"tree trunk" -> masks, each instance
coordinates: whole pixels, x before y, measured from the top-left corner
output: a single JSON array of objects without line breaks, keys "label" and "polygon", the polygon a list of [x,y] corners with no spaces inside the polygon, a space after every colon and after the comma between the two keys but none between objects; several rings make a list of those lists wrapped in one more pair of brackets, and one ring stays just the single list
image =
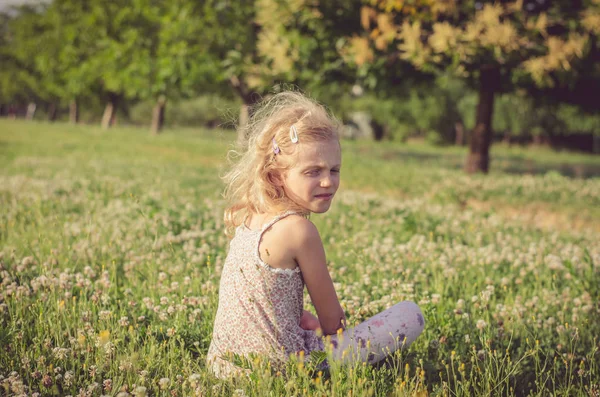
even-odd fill
[{"label": "tree trunk", "polygon": [[503,142],[509,146],[510,147],[512,142],[511,141],[511,132],[510,130],[506,130],[504,133],[504,135]]},{"label": "tree trunk", "polygon": [[500,76],[499,69],[492,65],[483,65],[480,71],[479,84],[479,99],[476,116],[476,123],[471,135],[470,150],[465,167],[466,173],[473,173],[480,172],[487,173],[489,170],[489,150],[492,139],[492,131],[491,127],[493,114],[494,98]]},{"label": "tree trunk", "polygon": [[246,131],[246,126],[248,125],[250,114],[250,105],[243,103],[240,108],[239,118],[237,130],[238,130],[237,142],[238,146],[243,146],[246,139],[245,135]]},{"label": "tree trunk", "polygon": [[32,102],[30,102],[27,107],[26,116],[26,120],[33,120],[36,110],[37,106],[36,103]]},{"label": "tree trunk", "polygon": [[459,146],[463,146],[465,141],[464,126],[462,122],[456,122],[455,125],[455,133],[456,131],[455,140],[455,145]]},{"label": "tree trunk", "polygon": [[53,102],[49,104],[48,109],[48,121],[50,121],[52,122],[56,120],[57,116],[57,107],[55,103]]},{"label": "tree trunk", "polygon": [[239,119],[237,129],[238,133],[237,142],[238,146],[243,147],[246,142],[246,130],[251,114],[251,108],[259,99],[258,95],[254,92],[245,84],[244,80],[239,78],[236,75],[229,78],[231,84],[242,100],[242,105],[240,109]]},{"label": "tree trunk", "polygon": [[380,141],[384,138],[385,132],[385,128],[379,123],[373,119],[371,119],[371,123],[370,123],[373,133],[373,139],[376,141]]},{"label": "tree trunk", "polygon": [[70,101],[69,106],[69,119],[70,123],[75,124],[79,121],[79,114],[77,101],[74,99]]},{"label": "tree trunk", "polygon": [[14,120],[15,118],[16,120],[17,113],[18,111],[16,106],[14,105],[9,105],[8,109],[8,113],[7,113],[9,118]]},{"label": "tree trunk", "polygon": [[109,100],[107,104],[102,118],[101,125],[103,129],[107,129],[114,125],[116,117],[117,103],[117,96],[114,94],[109,94]]},{"label": "tree trunk", "polygon": [[151,129],[152,134],[158,134],[162,130],[164,122],[164,117],[166,105],[166,99],[164,96],[160,96],[155,105],[153,109]]},{"label": "tree trunk", "polygon": [[536,146],[540,146],[544,145],[548,143],[548,140],[546,136],[541,133],[537,134],[536,133],[533,137],[533,144]]}]

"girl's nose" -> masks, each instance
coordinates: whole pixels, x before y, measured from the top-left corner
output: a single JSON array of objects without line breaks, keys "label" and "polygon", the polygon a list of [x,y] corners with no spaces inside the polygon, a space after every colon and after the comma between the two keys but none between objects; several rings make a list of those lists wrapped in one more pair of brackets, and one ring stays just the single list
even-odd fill
[{"label": "girl's nose", "polygon": [[321,187],[330,187],[332,185],[331,176],[329,175],[321,179]]}]

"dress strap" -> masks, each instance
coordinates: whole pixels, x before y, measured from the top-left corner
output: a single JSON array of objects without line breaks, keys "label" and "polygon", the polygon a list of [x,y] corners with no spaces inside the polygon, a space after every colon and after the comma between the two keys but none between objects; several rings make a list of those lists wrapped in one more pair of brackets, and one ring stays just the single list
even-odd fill
[{"label": "dress strap", "polygon": [[278,221],[288,216],[298,214],[297,212],[293,211],[287,211],[275,217],[270,221],[264,225],[263,226],[261,230],[261,235]]},{"label": "dress strap", "polygon": [[297,212],[293,211],[287,211],[275,217],[270,221],[263,226],[258,235],[254,252],[255,257],[257,261],[262,267],[271,272],[276,273],[283,274],[292,275],[300,273],[300,268],[298,267],[291,269],[276,268],[272,267],[261,259],[259,249],[263,234],[274,224],[280,220],[288,216],[298,214]]}]

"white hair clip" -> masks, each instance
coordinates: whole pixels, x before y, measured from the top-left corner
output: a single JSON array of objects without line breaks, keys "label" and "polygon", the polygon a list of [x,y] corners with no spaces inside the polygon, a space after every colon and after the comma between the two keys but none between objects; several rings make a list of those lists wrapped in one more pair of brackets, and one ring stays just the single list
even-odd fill
[{"label": "white hair clip", "polygon": [[297,130],[294,124],[290,128],[290,138],[292,143],[298,143],[299,140]]}]

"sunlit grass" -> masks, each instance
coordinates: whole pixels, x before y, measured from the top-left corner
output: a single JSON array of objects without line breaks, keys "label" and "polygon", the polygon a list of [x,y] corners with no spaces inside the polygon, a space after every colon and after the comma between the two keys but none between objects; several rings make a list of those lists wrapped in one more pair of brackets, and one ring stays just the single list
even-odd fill
[{"label": "sunlit grass", "polygon": [[[219,175],[234,136],[231,132],[177,130],[154,138],[144,130],[124,128],[106,131],[91,127],[0,121],[0,394],[89,395],[340,395],[594,395],[600,388],[598,361],[600,254],[599,213],[600,179],[570,179],[553,170],[546,150],[518,154],[551,170],[532,175],[495,171],[490,175],[469,177],[451,165],[466,149],[443,150],[420,145],[344,143],[343,187],[330,213],[312,218],[321,230],[336,288],[351,324],[361,321],[401,300],[415,300],[423,309],[427,322],[423,335],[408,349],[378,367],[336,365],[323,373],[312,363],[290,363],[285,374],[271,373],[266,362],[254,361],[251,378],[221,383],[206,370],[204,363],[216,310],[218,282],[228,243],[223,231]],[[598,166],[596,158],[562,153],[561,164]],[[510,156],[513,149],[499,147],[499,154]]]}]

